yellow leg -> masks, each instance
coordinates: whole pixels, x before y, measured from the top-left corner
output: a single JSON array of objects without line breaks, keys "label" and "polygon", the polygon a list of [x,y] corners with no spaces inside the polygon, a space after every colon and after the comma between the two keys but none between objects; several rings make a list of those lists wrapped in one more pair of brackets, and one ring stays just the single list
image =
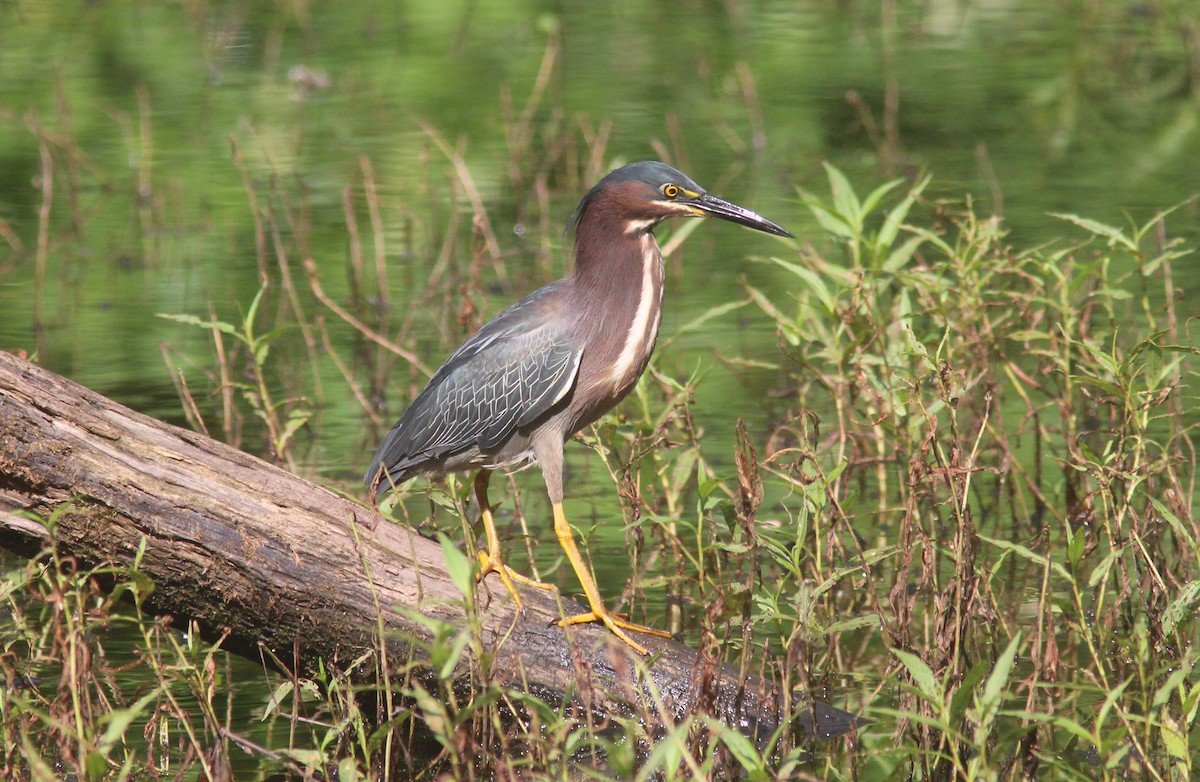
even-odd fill
[{"label": "yellow leg", "polygon": [[496,572],[512,597],[518,610],[523,610],[523,605],[513,582],[517,582],[527,586],[547,590],[552,589],[553,585],[534,580],[518,573],[507,566],[502,560],[499,541],[487,495],[490,472],[482,469],[476,476],[474,487],[487,542],[487,550],[478,552],[478,557],[481,567],[476,580],[482,581],[489,573]]},{"label": "yellow leg", "polygon": [[641,655],[648,655],[648,650],[630,638],[623,630],[630,630],[670,639],[670,633],[630,622],[607,610],[602,602],[597,586],[576,545],[561,503],[555,501],[552,505],[553,510],[555,533],[583,588],[591,610],[586,613],[564,618],[558,623],[562,626],[601,621],[620,639]]}]

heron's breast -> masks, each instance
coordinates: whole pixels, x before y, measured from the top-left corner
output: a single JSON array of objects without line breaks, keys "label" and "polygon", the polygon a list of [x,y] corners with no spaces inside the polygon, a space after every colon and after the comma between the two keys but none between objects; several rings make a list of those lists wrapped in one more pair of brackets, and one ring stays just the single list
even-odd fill
[{"label": "heron's breast", "polygon": [[627,263],[613,269],[613,293],[596,311],[595,326],[585,345],[574,407],[579,413],[576,430],[595,420],[614,406],[632,390],[646,367],[654,349],[659,329],[664,285],[664,271],[661,254],[652,234],[644,231],[638,239],[640,252],[635,256],[636,263]]}]

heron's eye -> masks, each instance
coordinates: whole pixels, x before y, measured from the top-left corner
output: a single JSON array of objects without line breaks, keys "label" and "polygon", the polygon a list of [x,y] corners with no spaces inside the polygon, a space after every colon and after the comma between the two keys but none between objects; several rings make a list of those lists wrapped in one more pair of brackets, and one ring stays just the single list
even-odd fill
[{"label": "heron's eye", "polygon": [[679,195],[680,189],[679,187],[673,184],[667,184],[662,187],[662,193],[668,198],[674,199]]}]

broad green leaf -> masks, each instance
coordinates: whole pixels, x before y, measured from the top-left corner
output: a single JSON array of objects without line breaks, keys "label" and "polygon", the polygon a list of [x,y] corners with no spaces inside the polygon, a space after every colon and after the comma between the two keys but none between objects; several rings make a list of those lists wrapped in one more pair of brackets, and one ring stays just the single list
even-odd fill
[{"label": "broad green leaf", "polygon": [[877,236],[877,245],[881,248],[890,247],[895,240],[903,223],[915,200],[916,195],[928,181],[928,176],[923,182],[895,207],[889,212]]},{"label": "broad green leaf", "polygon": [[112,710],[100,719],[108,722],[100,741],[100,748],[106,756],[115,745],[123,739],[124,735],[134,720],[144,717],[143,711],[152,702],[156,700],[159,694],[158,690],[151,690],[129,707]]},{"label": "broad green leaf", "polygon": [[834,208],[852,230],[855,237],[861,236],[863,211],[853,188],[846,177],[833,165],[827,161],[823,162],[830,185]]},{"label": "broad green leaf", "polygon": [[338,782],[357,782],[363,778],[358,771],[355,757],[349,756],[344,758],[338,763],[337,770],[337,776]]},{"label": "broad green leaf", "polygon": [[919,690],[930,703],[941,704],[943,697],[943,691],[932,670],[921,658],[914,654],[906,651],[893,648],[892,652],[904,665]]},{"label": "broad green leaf", "polygon": [[[1198,547],[1197,542],[1192,535],[1190,530],[1184,526],[1180,520],[1166,505],[1156,498],[1151,497],[1151,502],[1158,514],[1165,520],[1175,533],[1186,545],[1191,550],[1195,551]],[[1196,554],[1200,558],[1200,551]]]},{"label": "broad green leaf", "polygon": [[1072,374],[1072,379],[1081,384],[1096,388],[1113,397],[1120,398],[1123,396],[1123,390],[1120,385],[1111,381],[1093,376]]},{"label": "broad green leaf", "polygon": [[1005,540],[992,538],[982,535],[978,535],[981,540],[1003,550],[1009,551],[1043,568],[1049,567],[1056,573],[1071,583],[1075,583],[1074,579],[1061,563],[1048,560],[1045,556],[1039,554],[1022,545]]},{"label": "broad green leaf", "polygon": [[952,258],[957,255],[957,251],[946,242],[942,237],[935,233],[926,229],[917,227],[911,227],[907,230],[922,237],[940,251],[944,255],[948,258]]},{"label": "broad green leaf", "polygon": [[987,661],[981,661],[972,667],[963,677],[956,688],[951,698],[949,710],[949,716],[951,720],[961,720],[966,711],[966,707],[974,698],[974,688],[983,678],[988,669]]},{"label": "broad green leaf", "polygon": [[787,270],[798,277],[820,300],[827,313],[833,313],[836,309],[836,301],[820,275],[805,267],[777,258],[771,258],[772,262]]},{"label": "broad green leaf", "polygon": [[1006,647],[997,660],[985,684],[982,696],[979,702],[981,711],[981,716],[986,722],[990,722],[998,710],[1005,691],[1005,686],[1015,662],[1019,645],[1021,641],[1021,633],[1017,632]]},{"label": "broad green leaf", "polygon": [[880,185],[863,200],[861,208],[861,212],[864,216],[872,213],[882,200],[885,195],[904,182],[902,179],[895,179]]},{"label": "broad green leaf", "polygon": [[753,300],[778,326],[792,328],[792,319],[779,310],[772,301],[759,291],[757,289],[747,286],[747,289]]},{"label": "broad green leaf", "polygon": [[1091,744],[1096,741],[1096,737],[1078,722],[1067,717],[1058,716],[1051,719],[1051,723],[1057,727],[1063,729],[1079,738],[1082,741]]},{"label": "broad green leaf", "polygon": [[1164,713],[1161,717],[1160,729],[1164,746],[1171,758],[1185,766],[1185,768],[1190,768],[1191,751],[1186,733],[1170,714]]},{"label": "broad green leaf", "polygon": [[415,702],[422,715],[422,720],[426,726],[443,746],[449,748],[453,746],[453,731],[452,722],[446,712],[443,704],[420,685],[416,684],[408,692]]},{"label": "broad green leaf", "polygon": [[474,578],[470,561],[454,544],[445,534],[439,533],[438,538],[449,575],[456,587],[465,598],[469,599],[473,592]]},{"label": "broad green leaf", "polygon": [[894,274],[900,271],[909,262],[919,246],[926,241],[925,236],[917,235],[911,237],[889,255],[881,267],[883,271]]},{"label": "broad green leaf", "polygon": [[852,226],[842,217],[818,202],[811,201],[806,203],[824,230],[833,235],[846,240],[852,240],[857,238]]},{"label": "broad green leaf", "polygon": [[1163,263],[1193,254],[1194,249],[1187,249],[1164,252],[1141,265],[1140,272],[1143,277],[1150,277],[1155,274]]},{"label": "broad green leaf", "polygon": [[1109,713],[1121,703],[1125,691],[1133,681],[1132,677],[1128,678],[1106,693],[1105,700],[1098,710],[1097,721],[1097,731],[1103,725]]},{"label": "broad green leaf", "polygon": [[1190,581],[1183,587],[1168,605],[1162,616],[1162,629],[1165,635],[1173,633],[1179,624],[1195,617],[1197,608],[1200,604],[1200,581]]},{"label": "broad green leaf", "polygon": [[282,682],[275,688],[263,710],[260,720],[265,720],[271,715],[277,711],[284,699],[290,695],[293,690],[293,683],[290,679]]},{"label": "broad green leaf", "polygon": [[671,474],[671,486],[685,486],[696,470],[696,466],[699,459],[699,451],[695,448],[689,448],[680,453],[675,462]]},{"label": "broad green leaf", "polygon": [[762,757],[747,737],[740,732],[729,728],[720,729],[720,739],[730,753],[748,773],[751,780],[769,779]]},{"label": "broad green leaf", "polygon": [[281,754],[292,759],[294,761],[307,769],[320,769],[324,767],[327,757],[324,753],[316,749],[288,748],[284,748],[279,750]]},{"label": "broad green leaf", "polygon": [[1096,235],[1108,239],[1110,246],[1118,245],[1136,253],[1138,249],[1137,245],[1119,229],[1092,219],[1064,213],[1050,213],[1050,216],[1072,223]]},{"label": "broad green leaf", "polygon": [[[1111,568],[1120,558],[1123,552],[1121,548],[1114,548],[1105,557],[1091,572],[1088,579],[1088,589],[1095,589],[1107,575]],[[1080,535],[1077,539],[1082,540],[1084,536]]]},{"label": "broad green leaf", "polygon": [[471,640],[470,632],[461,631],[455,636],[454,643],[445,652],[444,658],[439,667],[438,672],[440,680],[448,680],[452,678],[455,669],[461,660],[463,651]]},{"label": "broad green leaf", "polygon": [[1157,708],[1169,702],[1178,688],[1188,680],[1192,667],[1190,660],[1183,665],[1175,668],[1163,683],[1156,690],[1152,700],[1152,706]]},{"label": "broad green leaf", "polygon": [[880,624],[878,615],[874,613],[867,614],[841,621],[836,622],[828,626],[825,631],[826,635],[854,630],[862,628],[879,628]]}]

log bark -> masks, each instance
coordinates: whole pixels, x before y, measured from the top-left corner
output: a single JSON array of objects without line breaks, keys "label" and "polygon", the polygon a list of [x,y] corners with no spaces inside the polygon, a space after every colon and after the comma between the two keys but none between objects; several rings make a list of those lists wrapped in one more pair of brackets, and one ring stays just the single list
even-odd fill
[{"label": "log bark", "polygon": [[[403,527],[380,520],[374,510],[205,436],[151,419],[8,353],[0,352],[0,544],[12,549],[46,535],[46,528],[16,511],[28,511],[44,519],[68,502],[53,531],[58,545],[85,563],[130,565],[142,545],[141,569],[155,581],[156,609],[197,620],[212,629],[228,628],[232,639],[252,648],[261,641],[286,660],[297,645],[304,660],[352,659],[361,649],[376,647],[381,622],[390,654],[407,655],[432,636],[428,625],[412,618],[415,613],[461,626],[466,620],[462,596],[446,571],[440,546]],[[525,611],[519,613],[494,575],[477,588],[482,645],[492,653],[488,676],[506,684],[523,687],[545,700],[582,703],[593,714],[654,712],[644,701],[653,687],[678,715],[703,707],[727,723],[762,737],[777,726],[778,692],[769,684],[713,664],[677,642],[640,636],[654,656],[645,663],[599,626],[560,628],[551,624],[562,615],[584,610],[571,600],[530,588],[522,591]],[[847,714],[823,708],[812,716],[820,733],[842,732]]]}]

